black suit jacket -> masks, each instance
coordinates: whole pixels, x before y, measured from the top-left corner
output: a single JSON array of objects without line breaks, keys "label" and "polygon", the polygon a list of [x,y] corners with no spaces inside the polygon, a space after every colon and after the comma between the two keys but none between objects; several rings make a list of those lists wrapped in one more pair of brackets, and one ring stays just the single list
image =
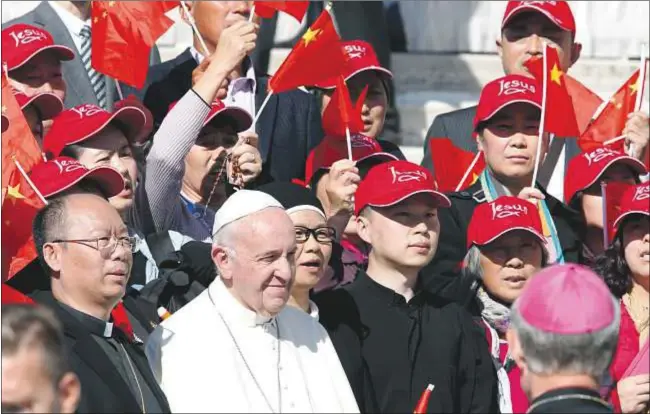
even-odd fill
[{"label": "black suit jacket", "polygon": [[[474,152],[478,151],[476,140],[473,137],[473,121],[476,114],[477,106],[472,106],[436,116],[427,133],[423,149],[424,155],[421,165],[426,168],[435,173],[432,163],[430,146],[429,144],[431,139],[442,138],[448,138],[458,147],[464,150]],[[561,146],[564,145],[565,153],[565,171],[569,161],[581,152],[575,139],[559,139],[554,142],[549,149],[544,165],[556,164],[561,150]],[[551,172],[543,167],[540,170],[540,182],[547,183]]]},{"label": "black suit jacket", "polygon": [[[480,203],[485,202],[485,197],[478,181],[464,191],[448,194],[453,206],[437,210],[440,223],[440,233],[437,251],[432,261],[421,272],[421,280],[426,289],[450,300],[454,300],[466,305],[473,296],[470,290],[473,281],[463,280],[459,275],[460,264],[467,253],[467,230],[475,208]],[[582,238],[584,227],[581,216],[550,195],[542,188],[537,186],[545,195],[547,205],[555,225],[566,263],[579,263],[580,255],[582,251]]]},{"label": "black suit jacket", "polygon": [[[310,151],[319,144],[323,137],[319,103],[313,95],[299,90],[295,90],[272,95],[256,126],[259,137],[259,148],[264,164],[264,170],[276,181],[289,181],[294,178],[304,179],[304,171],[307,157]],[[144,103],[154,115],[155,131],[166,115],[170,104],[180,99],[192,86],[192,72],[198,65],[188,49],[174,59],[150,68],[148,86],[145,94]],[[255,102],[258,111],[266,96],[268,76],[258,76],[256,80]]]},{"label": "black suit jacket", "polygon": [[[33,10],[24,15],[3,24],[2,29],[17,23],[24,23],[43,28],[51,34],[55,43],[69,47],[75,52],[75,57],[72,61],[62,62],[63,77],[67,87],[66,97],[64,102],[66,109],[79,105],[89,103],[97,105],[98,101],[87,73],[71,35],[63,22],[48,1],[43,1]],[[107,107],[112,108],[114,103],[118,98],[115,81],[111,77],[106,77]],[[160,62],[160,57],[157,47],[153,47],[150,58],[150,66]],[[124,92],[124,84],[120,84]]]},{"label": "black suit jacket", "polygon": [[[141,413],[141,408],[127,385],[110,361],[108,357],[83,326],[57,302],[50,292],[40,291],[32,294],[32,299],[39,303],[52,309],[63,324],[65,345],[72,368],[79,378],[82,388],[81,397],[77,412],[82,413]],[[141,344],[124,345],[129,356],[152,390],[164,412],[171,412],[166,397],[156,382]]]}]

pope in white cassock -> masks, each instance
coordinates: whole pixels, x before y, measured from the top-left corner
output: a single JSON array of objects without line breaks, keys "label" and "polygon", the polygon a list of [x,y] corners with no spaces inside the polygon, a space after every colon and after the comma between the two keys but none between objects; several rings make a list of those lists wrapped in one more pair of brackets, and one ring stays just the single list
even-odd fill
[{"label": "pope in white cassock", "polygon": [[296,249],[295,232],[292,222],[278,201],[269,195],[258,191],[242,190],[232,195],[216,213],[212,257],[220,275],[203,293],[158,326],[147,341],[146,352],[156,378],[166,395],[173,412],[251,412],[262,413],[359,412],[353,393],[328,334],[317,321],[297,308],[286,306],[295,272],[294,256]]}]

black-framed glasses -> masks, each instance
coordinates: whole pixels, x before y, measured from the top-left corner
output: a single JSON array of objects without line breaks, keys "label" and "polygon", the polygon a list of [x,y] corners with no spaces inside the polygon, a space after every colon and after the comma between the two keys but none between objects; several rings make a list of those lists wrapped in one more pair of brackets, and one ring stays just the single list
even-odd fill
[{"label": "black-framed glasses", "polygon": [[137,250],[136,245],[137,241],[135,237],[127,236],[123,236],[118,238],[114,236],[109,237],[103,237],[91,239],[68,239],[70,240],[59,239],[51,241],[50,243],[73,243],[83,245],[97,250],[103,258],[108,259],[113,253],[119,244],[133,253]]},{"label": "black-framed glasses", "polygon": [[336,236],[336,232],[334,228],[325,226],[312,229],[302,226],[295,226],[295,230],[296,240],[299,243],[306,243],[312,234],[317,241],[324,244],[333,242]]}]

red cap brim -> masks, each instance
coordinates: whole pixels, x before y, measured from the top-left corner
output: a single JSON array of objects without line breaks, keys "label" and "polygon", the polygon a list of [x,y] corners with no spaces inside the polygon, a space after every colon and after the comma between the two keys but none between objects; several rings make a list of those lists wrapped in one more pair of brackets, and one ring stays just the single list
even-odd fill
[{"label": "red cap brim", "polygon": [[[390,79],[392,79],[393,75],[391,71],[382,67],[372,65],[374,66],[369,66],[359,69],[345,77],[346,82],[350,79],[358,74],[368,71],[373,71],[380,72],[380,75],[386,76]],[[332,78],[321,83],[314,85],[319,88],[328,90],[335,89],[337,84],[337,78]]]},{"label": "red cap brim", "polygon": [[210,113],[204,122],[203,126],[207,125],[213,120],[217,117],[227,117],[231,118],[235,122],[237,130],[236,131],[237,133],[245,131],[249,129],[252,124],[253,120],[252,116],[246,111],[238,107],[225,107],[220,110]]},{"label": "red cap brim", "polygon": [[42,93],[33,96],[21,106],[21,110],[23,110],[28,106],[33,104],[38,110],[43,120],[48,120],[53,118],[60,113],[64,109],[64,105],[60,98],[51,93]]},{"label": "red cap brim", "polygon": [[573,33],[576,31],[569,27],[562,25],[549,11],[534,4],[524,3],[512,9],[507,16],[503,19],[501,29],[503,30],[510,20],[520,13],[528,11],[534,11],[542,14],[554,24],[559,27],[563,30],[568,31]]},{"label": "red cap brim", "polygon": [[[416,190],[395,199],[393,199],[385,203],[370,203],[366,204],[363,208],[368,206],[373,207],[389,207],[397,204],[405,200],[418,194],[429,194],[433,197],[436,202],[436,207],[448,208],[451,207],[451,203],[448,197],[441,193],[437,191],[430,189],[422,189],[420,190]],[[362,210],[355,207],[355,215],[358,215]]]},{"label": "red cap brim", "polygon": [[513,231],[520,230],[529,232],[535,236],[539,239],[543,246],[547,246],[547,242],[543,235],[533,229],[527,227],[515,226],[517,227],[512,227],[504,230],[499,233],[491,238],[490,239],[473,243],[480,247],[480,246],[484,246],[489,244],[493,242],[499,238]]},{"label": "red cap brim", "polygon": [[37,55],[41,53],[49,50],[55,52],[60,60],[65,61],[74,60],[75,54],[73,50],[65,46],[61,45],[48,45],[50,46],[45,46],[35,51],[17,64],[7,70],[12,71],[21,67],[24,65]]}]

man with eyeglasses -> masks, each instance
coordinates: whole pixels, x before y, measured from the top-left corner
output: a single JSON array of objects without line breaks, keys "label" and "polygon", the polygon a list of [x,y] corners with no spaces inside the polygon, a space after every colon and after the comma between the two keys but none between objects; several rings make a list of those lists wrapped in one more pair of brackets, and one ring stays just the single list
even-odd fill
[{"label": "man with eyeglasses", "polygon": [[107,413],[170,412],[166,398],[154,379],[141,346],[120,329],[114,329],[111,313],[124,294],[133,262],[134,238],[129,236],[127,228],[116,209],[101,195],[89,193],[70,193],[53,199],[35,216],[33,223],[33,237],[41,263],[50,277],[51,291],[34,292],[33,298],[54,311],[63,324],[65,343],[73,370],[80,379],[82,392],[78,412]]}]

